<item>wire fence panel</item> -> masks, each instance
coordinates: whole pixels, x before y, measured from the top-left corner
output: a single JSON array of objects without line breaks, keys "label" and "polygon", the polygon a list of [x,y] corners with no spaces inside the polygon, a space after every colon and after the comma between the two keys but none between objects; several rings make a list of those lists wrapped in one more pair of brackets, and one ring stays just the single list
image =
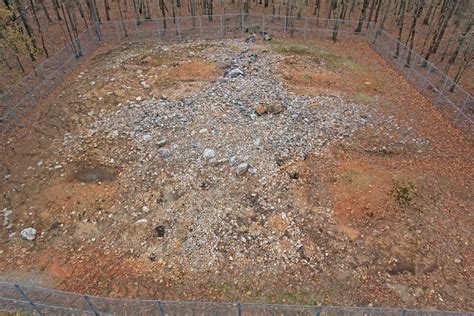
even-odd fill
[{"label": "wire fence panel", "polygon": [[196,316],[213,315],[227,315],[250,316],[256,315],[271,316],[299,315],[304,316],[316,315],[325,316],[346,316],[391,315],[395,316],[404,315],[420,315],[430,316],[453,315],[473,316],[474,313],[427,310],[420,310],[396,308],[351,307],[289,305],[213,302],[186,302],[150,300],[117,299],[91,296],[28,285],[22,285],[5,282],[0,282],[0,311],[41,315],[57,314],[62,315],[151,315],[173,316],[190,315]]},{"label": "wire fence panel", "polygon": [[100,42],[113,43],[140,42],[169,42],[198,39],[219,39],[245,36],[253,33],[284,37],[331,39],[336,35],[339,40],[359,36],[367,39],[371,47],[396,69],[401,72],[412,85],[426,97],[457,127],[462,130],[469,139],[474,141],[473,128],[473,114],[472,96],[434,65],[402,43],[394,36],[370,23],[363,23],[359,33],[354,33],[360,21],[318,18],[314,17],[282,16],[255,14],[222,14],[222,15],[149,19],[142,20],[108,21],[100,24],[100,34],[94,31],[96,27],[91,27],[79,35],[75,41],[80,48],[78,53],[69,43],[44,62],[36,67],[34,71],[25,77],[13,87],[0,96],[0,131],[4,131],[13,126],[25,126],[29,122],[23,119],[25,112],[32,108],[71,72],[81,64],[84,57],[91,55],[96,49]]}]

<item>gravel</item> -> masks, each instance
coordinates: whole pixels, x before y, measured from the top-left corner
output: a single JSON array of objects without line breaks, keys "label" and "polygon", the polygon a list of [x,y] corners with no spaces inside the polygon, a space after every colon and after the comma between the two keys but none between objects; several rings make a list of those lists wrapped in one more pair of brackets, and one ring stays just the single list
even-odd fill
[{"label": "gravel", "polygon": [[[64,142],[70,156],[98,147],[108,155],[99,157],[100,163],[121,169],[122,198],[116,206],[123,210],[140,210],[145,196],[154,196],[148,212],[141,213],[155,229],[156,241],[129,245],[139,249],[146,257],[165,256],[169,262],[188,263],[195,270],[206,269],[230,258],[236,261],[242,258],[251,258],[257,263],[267,262],[270,269],[274,262],[285,265],[302,262],[312,265],[318,264],[317,256],[310,261],[302,254],[303,224],[308,215],[294,206],[291,191],[301,175],[294,172],[290,174],[293,165],[300,163],[310,155],[321,153],[332,143],[345,142],[359,129],[372,124],[373,110],[337,96],[300,96],[288,91],[273,69],[274,62],[283,59],[281,55],[269,52],[256,54],[248,44],[240,42],[238,48],[196,53],[198,57],[219,62],[232,64],[233,69],[204,88],[188,97],[176,100],[162,98],[136,99],[120,105],[115,111],[97,117],[95,122],[77,135],[66,135]],[[319,218],[322,226],[331,216],[331,210],[322,207],[312,210],[311,216]],[[128,211],[124,211],[114,217],[123,228],[136,222]],[[153,227],[141,231],[145,239],[153,234]],[[320,257],[324,258],[324,249],[320,248]],[[132,242],[127,240],[119,240],[124,244]],[[161,139],[158,143],[148,140]],[[141,220],[143,228],[147,223]]]}]

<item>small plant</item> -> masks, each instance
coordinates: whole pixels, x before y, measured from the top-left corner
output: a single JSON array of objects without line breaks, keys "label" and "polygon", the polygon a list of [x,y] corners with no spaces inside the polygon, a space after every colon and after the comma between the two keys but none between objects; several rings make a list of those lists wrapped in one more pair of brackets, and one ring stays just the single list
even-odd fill
[{"label": "small plant", "polygon": [[415,186],[411,183],[410,182],[404,183],[395,182],[393,189],[390,191],[389,195],[395,198],[400,207],[406,208],[406,207],[410,206],[411,203],[415,194],[415,190],[416,190]]}]

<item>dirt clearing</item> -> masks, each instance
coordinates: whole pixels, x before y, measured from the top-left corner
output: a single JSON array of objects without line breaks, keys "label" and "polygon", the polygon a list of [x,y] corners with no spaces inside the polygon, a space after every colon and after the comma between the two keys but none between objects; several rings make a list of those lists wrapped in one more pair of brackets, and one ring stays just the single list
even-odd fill
[{"label": "dirt clearing", "polygon": [[[0,277],[102,296],[195,300],[322,304],[326,305],[391,306],[470,310],[471,304],[473,201],[472,146],[420,95],[361,41],[347,41],[343,43],[283,41],[264,41],[260,39],[185,43],[157,46],[137,44],[121,47],[104,46],[30,115],[31,126],[2,135],[0,154],[1,198],[4,223],[1,235]],[[25,239],[27,227],[35,228],[34,240]]]}]

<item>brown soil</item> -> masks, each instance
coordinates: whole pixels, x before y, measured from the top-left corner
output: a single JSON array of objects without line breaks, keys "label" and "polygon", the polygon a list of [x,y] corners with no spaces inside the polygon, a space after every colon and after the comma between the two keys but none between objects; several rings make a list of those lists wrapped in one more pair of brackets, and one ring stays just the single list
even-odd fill
[{"label": "brown soil", "polygon": [[[0,163],[1,189],[0,206],[14,209],[13,221],[16,227],[34,226],[39,232],[34,243],[18,239],[10,243],[6,229],[1,232],[0,246],[1,254],[0,277],[22,281],[30,280],[32,275],[45,276],[36,281],[43,285],[84,293],[118,297],[133,297],[166,299],[320,304],[331,305],[369,305],[472,310],[472,248],[473,206],[472,190],[474,186],[473,148],[432,105],[362,42],[350,41],[336,43],[318,42],[312,43],[350,61],[352,66],[326,67],[306,56],[289,55],[276,66],[287,86],[297,94],[320,94],[341,95],[368,105],[399,122],[399,130],[385,130],[383,125],[362,130],[346,145],[333,145],[322,155],[312,155],[295,165],[300,171],[300,181],[291,191],[297,206],[305,213],[317,208],[330,208],[334,214],[323,233],[307,222],[301,256],[313,257],[321,253],[321,246],[327,259],[316,270],[304,265],[277,271],[253,270],[257,262],[224,263],[217,269],[197,273],[189,266],[168,266],[165,260],[149,260],[133,252],[103,246],[102,241],[118,238],[106,229],[98,229],[96,223],[122,210],[112,207],[118,194],[127,190],[121,183],[121,170],[113,170],[94,162],[93,157],[106,154],[99,147],[87,154],[87,159],[78,157],[75,165],[56,166],[54,149],[76,125],[90,124],[87,112],[109,112],[121,102],[137,98],[167,97],[177,99],[207,85],[221,74],[215,62],[188,57],[188,49],[167,54],[145,45],[122,48],[104,46],[27,117],[31,125],[1,136]],[[391,136],[413,131],[428,142],[417,145],[407,145],[393,142]],[[104,74],[100,64],[115,62],[124,55],[128,56],[114,71]],[[138,83],[143,72],[154,74],[154,81],[146,81],[153,87],[145,91]],[[286,224],[279,215],[267,219],[273,230],[284,230]],[[134,239],[139,229],[132,224],[120,237]],[[49,161],[48,167],[36,168],[38,161]],[[24,177],[29,168],[34,168],[33,176]],[[290,247],[282,239],[277,247]]]}]

